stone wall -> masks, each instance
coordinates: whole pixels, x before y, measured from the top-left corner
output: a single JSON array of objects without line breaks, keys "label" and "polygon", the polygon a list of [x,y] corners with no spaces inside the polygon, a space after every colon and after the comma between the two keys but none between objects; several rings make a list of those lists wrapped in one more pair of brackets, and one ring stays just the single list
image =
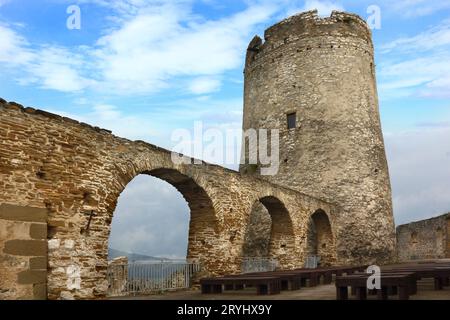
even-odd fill
[{"label": "stone wall", "polygon": [[47,210],[43,208],[15,205],[9,205],[4,203],[0,205],[0,299],[46,299],[47,262]]},{"label": "stone wall", "polygon": [[[114,136],[108,131],[43,111],[0,100],[0,205],[4,213],[0,217],[0,268],[1,272],[0,294],[9,299],[39,297],[44,296],[45,273],[47,278],[47,297],[51,299],[103,298],[107,290],[107,250],[110,227],[118,197],[129,182],[138,174],[148,174],[169,182],[185,197],[191,212],[187,259],[199,261],[210,275],[239,272],[246,242],[257,243],[257,230],[246,239],[250,225],[259,225],[251,217],[252,207],[260,201],[271,218],[270,239],[267,250],[269,257],[278,259],[282,268],[303,267],[311,237],[315,237],[317,251],[335,264],[381,263],[391,261],[395,252],[395,232],[392,211],[389,177],[378,110],[373,51],[370,31],[364,21],[355,15],[335,12],[328,18],[320,19],[315,12],[308,12],[282,21],[266,31],[265,42],[256,36],[248,48],[245,71],[244,129],[255,128],[280,129],[280,172],[274,177],[259,177],[257,168],[243,166],[240,173],[207,163],[190,164],[174,164],[169,151],[141,141],[132,141]],[[286,115],[296,111],[297,128],[287,130]],[[313,232],[308,232],[308,226],[315,212],[323,213]],[[47,225],[47,271],[43,272],[45,244],[42,225]],[[46,219],[26,220],[28,210],[46,214]],[[27,252],[26,241],[37,248]]]},{"label": "stone wall", "polygon": [[127,290],[128,276],[128,257],[124,256],[120,256],[108,261],[108,271],[109,285],[108,294],[115,296],[120,296],[128,294]]},{"label": "stone wall", "polygon": [[[395,227],[393,217],[389,174],[380,122],[375,74],[374,51],[370,31],[365,21],[356,15],[334,11],[330,17],[320,18],[315,10],[290,17],[265,30],[264,40],[256,36],[248,46],[245,69],[244,106],[244,129],[279,129],[280,139],[280,168],[276,176],[260,176],[272,182],[340,205],[344,209],[336,224],[338,256],[342,259],[347,258],[348,263],[385,263],[395,258]],[[241,173],[258,175],[261,165],[256,168],[247,162],[241,166]],[[294,113],[296,118],[296,128],[288,129],[287,116]],[[248,159],[248,148],[244,145],[246,158]]]},{"label": "stone wall", "polygon": [[397,229],[397,251],[399,261],[404,261],[422,259],[431,259],[450,258],[450,214],[445,214],[438,217],[398,226]]},{"label": "stone wall", "polygon": [[268,257],[269,253],[272,223],[272,220],[270,214],[263,204],[258,201],[253,206],[246,232],[243,253],[243,257]]},{"label": "stone wall", "polygon": [[[108,246],[110,227],[118,197],[128,183],[138,174],[148,174],[165,180],[179,190],[188,202],[191,212],[189,232],[188,259],[200,261],[210,274],[224,274],[240,270],[246,231],[253,205],[260,200],[272,217],[271,239],[269,254],[278,259],[283,268],[303,267],[306,251],[307,225],[311,215],[321,208],[328,216],[335,235],[337,227],[336,220],[342,213],[338,206],[251,176],[243,176],[237,172],[208,164],[174,164],[169,151],[141,141],[132,141],[114,136],[111,132],[56,115],[0,100],[0,200],[1,210],[0,264],[3,298],[32,298],[34,288],[38,297],[43,292],[38,290],[47,276],[47,298],[52,299],[88,299],[105,297],[108,286],[106,278]],[[37,272],[44,264],[45,241],[32,238],[38,235],[33,226],[38,222],[47,226],[47,272]],[[7,208],[33,208],[36,221],[22,221],[27,215],[21,210]],[[30,252],[25,252],[24,241],[31,241],[38,246]],[[40,261],[39,267],[35,266],[36,261]],[[33,260],[37,256],[42,259]]]},{"label": "stone wall", "polygon": [[320,266],[330,266],[336,263],[335,249],[336,250],[331,227],[330,223],[327,216],[325,212],[319,210],[311,216],[308,229],[307,248],[308,255],[320,256]]}]

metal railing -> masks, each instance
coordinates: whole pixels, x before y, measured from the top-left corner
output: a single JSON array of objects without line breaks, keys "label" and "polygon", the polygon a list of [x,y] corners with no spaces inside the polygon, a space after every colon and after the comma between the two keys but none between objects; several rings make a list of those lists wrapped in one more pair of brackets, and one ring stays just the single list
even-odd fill
[{"label": "metal railing", "polygon": [[201,270],[200,264],[194,263],[179,263],[165,262],[163,263],[137,263],[118,265],[109,265],[107,275],[109,285],[108,292],[108,296],[117,296],[147,294],[169,290],[190,288],[191,284],[191,280],[194,275]]},{"label": "metal railing", "polygon": [[260,272],[273,271],[277,269],[278,265],[278,261],[275,259],[270,258],[252,257],[245,257],[247,258],[243,258],[241,267],[242,273]]}]

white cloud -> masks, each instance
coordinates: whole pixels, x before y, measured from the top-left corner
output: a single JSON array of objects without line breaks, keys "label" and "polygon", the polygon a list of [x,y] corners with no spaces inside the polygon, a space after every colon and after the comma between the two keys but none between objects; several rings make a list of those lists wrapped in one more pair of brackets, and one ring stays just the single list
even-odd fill
[{"label": "white cloud", "polygon": [[158,136],[162,129],[160,125],[157,121],[154,121],[152,116],[147,114],[130,114],[126,114],[116,107],[112,105],[98,103],[100,104],[94,104],[89,111],[78,114],[70,113],[54,108],[47,108],[46,110],[50,112],[68,117],[72,119],[92,125],[111,130],[115,135],[133,140],[141,140],[152,141]]},{"label": "white cloud", "polygon": [[0,25],[0,62],[7,71],[11,71],[20,70],[20,72],[14,72],[13,76],[18,83],[24,85],[35,84],[43,88],[67,92],[79,91],[87,87],[95,84],[94,80],[88,79],[80,75],[80,71],[84,68],[86,63],[82,55],[74,53],[63,47],[51,46],[45,46],[33,48],[27,40],[16,32],[11,26],[5,25]]},{"label": "white cloud", "polygon": [[29,81],[34,82],[44,88],[67,92],[79,91],[95,84],[94,80],[88,79],[80,75],[80,71],[84,66],[85,63],[82,57],[71,52],[64,48],[54,47],[45,47],[34,53],[34,61],[27,64],[27,70],[31,76]]},{"label": "white cloud", "polygon": [[11,1],[9,0],[0,0],[0,7],[8,3],[9,2]]},{"label": "white cloud", "polygon": [[110,2],[101,0],[87,0],[80,3],[94,3],[112,8],[116,13],[112,26],[105,27],[100,38],[91,46],[65,48],[60,46],[41,44],[30,44],[9,26],[1,26],[0,31],[0,62],[22,67],[19,83],[37,85],[43,88],[66,92],[81,91],[88,89],[101,93],[125,95],[154,93],[166,88],[177,89],[197,94],[203,94],[215,91],[220,87],[220,78],[224,72],[241,67],[248,40],[255,31],[256,26],[268,20],[278,10],[276,5],[267,3],[254,4],[239,12],[223,18],[213,20],[192,14],[192,1],[166,1],[122,0]]},{"label": "white cloud", "polygon": [[450,199],[448,195],[450,188],[450,127],[439,123],[420,123],[420,130],[385,135],[385,139],[393,191],[394,212],[397,224],[407,223],[414,220],[426,219],[434,215],[442,214],[450,211]]},{"label": "white cloud", "polygon": [[15,67],[18,65],[24,64],[29,62],[33,59],[33,55],[31,51],[28,47],[27,41],[8,26],[0,24],[0,63],[6,64],[7,67]]},{"label": "white cloud", "polygon": [[388,62],[380,64],[379,72],[380,88],[380,95],[385,97],[389,95],[394,98],[404,97],[402,89],[407,89],[409,90],[407,95],[411,96],[434,97],[448,97],[450,94],[449,90],[450,78],[450,53],[446,52],[440,52],[423,57],[406,59],[401,62]]},{"label": "white cloud", "polygon": [[[379,85],[379,89],[384,91],[387,90],[395,90],[405,88],[414,87],[429,82],[433,78],[430,76],[426,77],[422,77],[402,78],[398,79],[387,82],[384,82]],[[386,71],[382,69],[382,72],[385,72],[386,76],[390,74],[390,72],[386,70]],[[388,69],[390,67],[384,67]]]},{"label": "white cloud", "polygon": [[211,93],[219,90],[221,85],[221,81],[220,80],[216,78],[206,77],[201,77],[191,80],[189,86],[189,91],[194,94],[199,95],[201,95]]},{"label": "white cloud", "polygon": [[116,249],[162,257],[173,257],[186,258],[190,212],[188,205],[181,194],[171,185],[159,179],[141,174],[131,181],[120,196],[112,222],[112,228],[109,245]]},{"label": "white cloud", "polygon": [[[189,13],[170,3],[141,10],[139,14],[125,23],[118,29],[98,40],[99,49],[95,52],[100,62],[102,77],[115,91],[124,92],[147,93],[156,91],[169,86],[169,79],[176,77],[191,77],[216,76],[241,66],[248,39],[256,25],[267,20],[276,11],[276,7],[272,5],[255,5],[229,17],[217,20],[203,20]],[[190,88],[196,90],[198,86],[194,83]]]},{"label": "white cloud", "polygon": [[416,35],[411,37],[403,37],[390,42],[381,46],[382,62],[379,66],[380,93],[382,97],[401,98],[407,95],[413,95],[425,97],[450,97],[450,20],[445,20],[438,25]]},{"label": "white cloud", "polygon": [[332,11],[335,10],[340,11],[344,11],[344,8],[342,4],[338,1],[330,1],[324,0],[326,1],[314,0],[306,0],[304,5],[302,7],[298,8],[291,9],[288,11],[288,15],[290,15],[305,11],[309,11],[312,10],[317,9],[320,16],[330,16]]},{"label": "white cloud", "polygon": [[415,18],[430,15],[436,12],[450,8],[450,3],[447,1],[441,1],[419,0],[399,0],[395,1],[387,1],[386,4],[389,8],[391,8],[401,16],[399,17],[411,18]]},{"label": "white cloud", "polygon": [[383,53],[388,53],[394,50],[398,50],[404,52],[410,52],[425,51],[434,50],[450,45],[450,20],[445,20],[436,26],[429,29],[415,36],[409,37],[404,37],[400,38],[381,46],[379,50]]}]

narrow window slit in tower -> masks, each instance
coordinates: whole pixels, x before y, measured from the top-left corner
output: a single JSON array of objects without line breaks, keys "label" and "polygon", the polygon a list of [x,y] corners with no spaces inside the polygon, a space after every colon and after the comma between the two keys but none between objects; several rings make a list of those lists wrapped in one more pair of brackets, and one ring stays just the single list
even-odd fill
[{"label": "narrow window slit in tower", "polygon": [[296,126],[296,113],[289,113],[291,114],[287,114],[287,121],[288,129],[294,129]]}]

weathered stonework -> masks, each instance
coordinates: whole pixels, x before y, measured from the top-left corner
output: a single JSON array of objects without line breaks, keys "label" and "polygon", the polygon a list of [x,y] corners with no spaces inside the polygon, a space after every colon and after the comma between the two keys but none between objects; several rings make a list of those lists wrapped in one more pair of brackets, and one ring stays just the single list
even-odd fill
[{"label": "weathered stonework", "polygon": [[[284,269],[302,267],[308,254],[320,254],[326,264],[349,264],[391,261],[395,244],[389,178],[379,120],[370,31],[360,18],[346,13],[334,13],[330,18],[319,19],[315,13],[310,12],[289,18],[267,30],[265,44],[257,37],[250,44],[246,62],[244,128],[276,128],[281,130],[281,166],[279,174],[270,178],[249,174],[245,166],[240,173],[210,164],[173,164],[169,151],[141,141],[132,141],[114,136],[108,131],[43,111],[0,100],[0,298],[7,299],[47,297],[51,299],[88,299],[104,297],[108,289],[107,268],[108,241],[111,223],[119,195],[133,178],[140,174],[147,174],[163,179],[177,188],[187,201],[191,212],[187,258],[201,263],[207,274],[224,274],[240,271],[242,258],[252,250],[252,255],[264,255],[276,259]],[[286,113],[297,111],[298,129],[286,130]],[[256,202],[260,203],[258,212],[266,214],[251,216]],[[270,236],[261,237],[260,232],[269,232]],[[255,253],[255,246],[265,245]]]},{"label": "weathered stonework", "polygon": [[267,257],[269,253],[271,235],[272,221],[270,214],[263,204],[258,201],[254,205],[251,212],[250,218],[246,232],[244,244],[243,255],[245,257]]},{"label": "weathered stonework", "polygon": [[[249,44],[245,65],[244,118],[243,129],[280,129],[280,168],[276,176],[260,176],[268,181],[341,205],[344,211],[337,217],[336,230],[336,248],[338,257],[352,263],[382,263],[391,261],[395,256],[395,229],[392,210],[390,182],[379,115],[375,74],[374,53],[370,30],[364,20],[353,14],[334,12],[328,18],[319,18],[316,10],[293,16],[267,29],[263,40],[257,36]],[[259,171],[251,165],[241,165],[241,173],[259,175]],[[288,129],[287,115],[295,113],[296,125],[295,129]]]},{"label": "weathered stonework", "polygon": [[450,258],[450,213],[436,217],[399,226],[397,228],[397,253],[399,261],[404,261],[422,259],[433,259]]},{"label": "weathered stonework", "polygon": [[[108,242],[110,227],[118,197],[128,183],[138,174],[149,174],[169,182],[181,192],[189,204],[191,215],[187,258],[199,261],[211,274],[223,274],[240,270],[246,231],[253,205],[259,201],[267,208],[272,221],[269,256],[278,259],[283,268],[303,267],[306,251],[306,231],[311,214],[320,209],[327,213],[334,233],[335,220],[340,214],[340,208],[335,205],[251,176],[243,176],[237,172],[205,163],[198,165],[176,165],[171,161],[171,152],[141,141],[131,141],[114,136],[110,132],[42,111],[0,101],[0,219],[1,289],[6,291],[1,297],[5,299],[31,298],[33,294],[32,282],[44,280],[41,272],[28,273],[31,258],[34,266],[43,267],[43,261],[21,255],[30,253],[17,240],[29,241],[40,255],[46,248],[34,237],[43,235],[43,229],[32,224],[47,223],[47,248],[48,252],[47,289],[49,299],[98,298],[105,296],[108,286],[106,278]],[[31,218],[24,210],[30,210],[35,215]]]},{"label": "weathered stonework", "polygon": [[308,227],[307,246],[307,251],[308,255],[312,255],[320,257],[320,266],[330,266],[336,264],[336,256],[335,252],[336,250],[331,227],[329,220],[325,212],[319,210],[311,216]]},{"label": "weathered stonework", "polygon": [[109,261],[108,262],[108,278],[112,280],[109,281],[109,289],[114,291],[114,295],[117,296],[126,295],[126,285],[128,281],[128,274],[127,270],[128,264],[128,259],[125,255],[121,257],[117,257]]},{"label": "weathered stonework", "polygon": [[47,257],[47,210],[34,207],[19,205],[9,205],[4,203],[0,203],[0,299],[18,298],[27,299],[46,299]]}]

